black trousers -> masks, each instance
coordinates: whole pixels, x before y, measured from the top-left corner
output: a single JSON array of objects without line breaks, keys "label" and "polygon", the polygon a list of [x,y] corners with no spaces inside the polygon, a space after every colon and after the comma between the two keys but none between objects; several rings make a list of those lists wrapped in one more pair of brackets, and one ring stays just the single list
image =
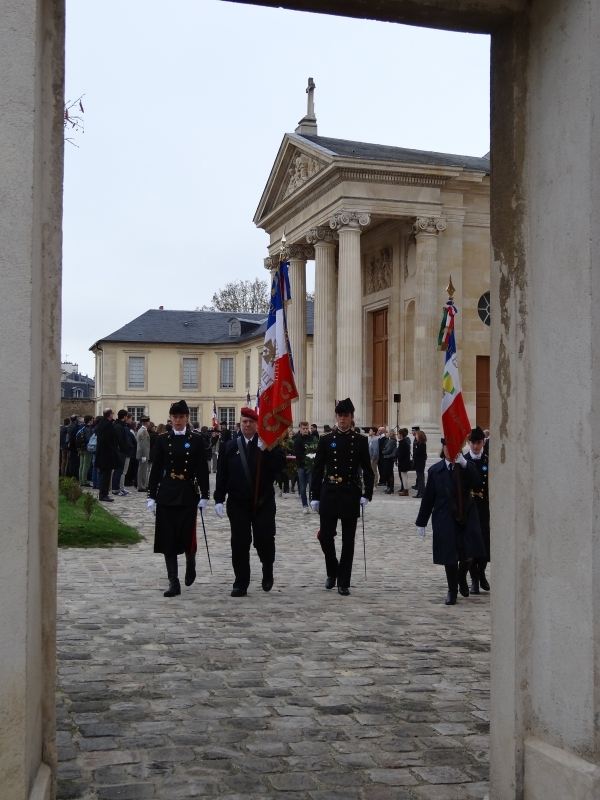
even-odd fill
[{"label": "black trousers", "polygon": [[254,510],[250,503],[240,503],[230,499],[227,503],[227,513],[231,528],[231,538],[232,564],[235,576],[234,587],[247,590],[250,582],[250,545],[253,544],[263,565],[263,569],[271,569],[275,559],[275,540],[276,528],[275,524],[276,506],[274,498],[270,498]]},{"label": "black trousers", "polygon": [[110,479],[112,470],[98,470],[99,474],[99,497],[105,497],[109,495],[110,485]]},{"label": "black trousers", "polygon": [[357,522],[355,517],[341,519],[342,537],[342,547],[339,562],[336,555],[335,538],[338,519],[330,516],[320,515],[320,532],[319,539],[325,558],[328,578],[337,576],[338,587],[350,588]]}]

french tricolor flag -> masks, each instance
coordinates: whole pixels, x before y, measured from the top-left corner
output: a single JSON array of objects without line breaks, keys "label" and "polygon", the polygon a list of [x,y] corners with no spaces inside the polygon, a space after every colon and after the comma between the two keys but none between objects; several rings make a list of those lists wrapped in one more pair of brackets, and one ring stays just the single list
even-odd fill
[{"label": "french tricolor flag", "polygon": [[285,435],[292,422],[291,404],[299,398],[295,382],[292,355],[288,337],[285,304],[291,301],[290,287],[288,274],[289,262],[282,262],[274,274],[271,290],[271,302],[261,362],[260,404],[258,430],[259,436],[268,448],[273,447],[281,437]]},{"label": "french tricolor flag", "polygon": [[445,306],[438,342],[439,347],[446,350],[446,354],[443,381],[442,412],[442,424],[444,436],[449,455],[452,462],[462,449],[471,429],[462,394],[457,359],[454,329],[454,320],[457,310],[450,299]]}]

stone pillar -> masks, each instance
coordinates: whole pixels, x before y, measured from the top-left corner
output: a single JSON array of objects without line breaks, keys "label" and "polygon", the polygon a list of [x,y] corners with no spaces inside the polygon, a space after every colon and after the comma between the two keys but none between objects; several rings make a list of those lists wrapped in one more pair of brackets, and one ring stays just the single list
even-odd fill
[{"label": "stone pillar", "polygon": [[311,422],[317,424],[321,432],[323,424],[331,424],[334,419],[334,404],[336,392],[336,357],[337,335],[336,331],[337,309],[337,282],[335,268],[335,242],[336,234],[330,229],[318,228],[310,231],[306,241],[315,245],[315,288],[313,350],[313,414]]},{"label": "stone pillar", "polygon": [[3,437],[4,456],[0,461],[0,491],[2,559],[0,566],[0,792],[2,800],[24,800],[31,797],[50,798],[56,761],[55,688],[56,660],[56,593],[58,465],[60,412],[59,370],[60,366],[62,211],[64,82],[64,3],[59,0],[9,0],[0,3],[2,18],[0,26],[0,142],[0,270],[4,287],[0,300],[0,406],[6,410],[18,404],[20,418],[36,423],[6,426]]},{"label": "stone pillar", "polygon": [[289,263],[289,273],[291,297],[291,303],[286,306],[288,333],[294,365],[296,384],[299,396],[297,402],[293,404],[292,409],[294,426],[297,427],[300,421],[306,420],[306,388],[307,384],[306,369],[306,262],[307,258],[313,256],[313,251],[311,247],[295,245],[287,246],[287,256]]},{"label": "stone pillar", "polygon": [[362,277],[360,243],[361,228],[371,223],[369,213],[351,212],[340,212],[330,220],[330,227],[337,230],[339,234],[339,265],[338,288],[337,329],[337,373],[336,396],[338,400],[350,397],[355,407],[355,417],[357,425],[363,424],[364,402],[363,394],[362,307]]},{"label": "stone pillar", "polygon": [[415,423],[428,433],[439,431],[441,424],[441,362],[437,345],[437,340],[442,309],[438,299],[437,287],[438,271],[437,253],[438,247],[437,239],[439,232],[445,230],[447,224],[443,219],[427,218],[418,218],[413,228],[416,239],[416,267],[415,350],[413,403]]}]

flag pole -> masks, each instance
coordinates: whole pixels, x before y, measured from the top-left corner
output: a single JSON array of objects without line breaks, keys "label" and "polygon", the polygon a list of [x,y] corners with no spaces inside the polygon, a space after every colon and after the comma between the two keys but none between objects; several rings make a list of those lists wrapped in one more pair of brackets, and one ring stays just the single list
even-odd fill
[{"label": "flag pole", "polygon": [[[462,496],[462,488],[459,471],[455,466],[454,471],[456,475],[457,503],[460,523],[463,523]],[[454,303],[454,295],[456,290],[452,282],[452,278],[450,274],[448,286],[446,288],[449,302]]]}]

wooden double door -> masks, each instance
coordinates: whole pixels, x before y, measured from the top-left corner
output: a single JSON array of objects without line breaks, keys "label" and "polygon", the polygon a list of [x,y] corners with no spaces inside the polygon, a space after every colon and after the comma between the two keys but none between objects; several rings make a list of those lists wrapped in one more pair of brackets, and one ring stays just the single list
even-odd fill
[{"label": "wooden double door", "polygon": [[388,370],[388,308],[372,313],[372,340],[373,344],[372,357],[373,372],[372,415],[372,424],[379,426],[388,425],[388,391],[389,387]]},{"label": "wooden double door", "polygon": [[490,421],[490,356],[476,356],[476,424],[483,429],[489,429]]}]

